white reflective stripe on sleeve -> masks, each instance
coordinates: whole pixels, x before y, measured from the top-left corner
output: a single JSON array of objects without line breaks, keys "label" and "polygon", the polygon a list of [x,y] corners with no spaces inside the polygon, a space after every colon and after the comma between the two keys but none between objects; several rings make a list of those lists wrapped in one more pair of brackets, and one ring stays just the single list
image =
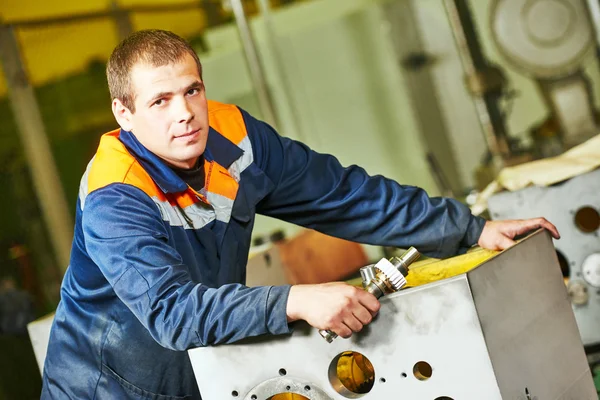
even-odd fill
[{"label": "white reflective stripe on sleeve", "polygon": [[253,162],[253,153],[250,139],[247,135],[237,146],[244,151],[243,155],[239,158],[229,167],[228,172],[235,180],[239,182],[241,173]]},{"label": "white reflective stripe on sleeve", "polygon": [[172,206],[168,201],[163,201],[155,197],[151,198],[160,210],[161,218],[172,226],[179,226],[185,229],[200,229],[215,219],[215,213],[210,206],[202,202],[198,202],[184,208],[176,207]]},{"label": "white reflective stripe on sleeve", "polygon": [[88,178],[91,167],[95,158],[95,156],[94,156],[87,165],[86,170],[83,175],[80,182],[79,191],[79,197],[81,210],[83,210],[85,202],[85,200],[88,194]]},{"label": "white reflective stripe on sleeve", "polygon": [[207,192],[207,199],[212,206],[216,215],[216,219],[223,222],[228,223],[230,219],[234,202],[235,201],[226,197],[211,192]]}]

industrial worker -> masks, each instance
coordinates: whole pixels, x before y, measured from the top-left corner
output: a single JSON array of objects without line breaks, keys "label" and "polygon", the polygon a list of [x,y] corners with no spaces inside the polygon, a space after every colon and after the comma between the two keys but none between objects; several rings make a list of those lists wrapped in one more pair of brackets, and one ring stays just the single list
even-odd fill
[{"label": "industrial worker", "polygon": [[380,306],[373,295],[344,283],[259,287],[244,287],[246,265],[256,212],[352,241],[405,248],[414,246],[423,253],[437,257],[451,256],[477,244],[489,249],[503,249],[513,244],[514,236],[542,226],[558,238],[557,229],[543,218],[520,221],[488,222],[472,215],[467,207],[453,199],[431,198],[420,188],[402,185],[380,176],[369,177],[359,166],[343,168],[334,156],[316,153],[301,143],[279,136],[272,127],[234,106],[207,101],[201,63],[192,48],[176,34],[158,30],[137,31],[118,45],[107,63],[107,78],[112,101],[112,111],[121,129],[103,135],[98,148],[81,181],[70,264],[63,281],[60,302],[54,320],[44,370],[42,398],[103,399],[197,399],[201,397],[185,349],[233,342],[254,336],[290,334],[290,322],[303,319],[316,328],[329,329],[346,338],[370,322]]}]

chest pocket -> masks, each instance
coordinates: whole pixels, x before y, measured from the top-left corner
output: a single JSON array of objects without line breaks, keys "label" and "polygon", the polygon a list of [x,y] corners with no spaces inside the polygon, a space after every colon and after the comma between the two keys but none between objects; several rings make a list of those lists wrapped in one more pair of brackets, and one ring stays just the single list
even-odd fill
[{"label": "chest pocket", "polygon": [[241,174],[238,191],[233,207],[229,224],[224,236],[222,261],[231,268],[222,268],[219,278],[220,284],[235,282],[245,283],[245,275],[253,225],[254,225],[256,205],[272,191],[274,186],[270,179],[252,162]]}]

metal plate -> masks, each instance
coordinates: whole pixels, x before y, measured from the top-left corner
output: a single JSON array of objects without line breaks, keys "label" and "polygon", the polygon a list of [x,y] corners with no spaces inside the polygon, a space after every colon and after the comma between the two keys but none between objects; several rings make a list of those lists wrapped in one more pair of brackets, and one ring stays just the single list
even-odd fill
[{"label": "metal plate", "polygon": [[584,345],[591,345],[600,342],[600,290],[590,286],[583,278],[582,266],[585,259],[591,254],[600,253],[600,234],[598,230],[591,232],[584,232],[575,225],[575,217],[578,211],[585,207],[590,207],[600,210],[600,169],[573,178],[563,183],[549,187],[531,187],[514,192],[502,192],[491,197],[488,202],[488,206],[491,216],[494,220],[529,218],[543,216],[556,225],[561,235],[561,240],[554,240],[554,245],[570,269],[570,283],[578,285],[585,285],[588,299],[584,304],[573,306],[579,329]]},{"label": "metal plate", "polygon": [[525,399],[528,392],[531,399],[596,399],[595,389],[589,385],[591,377],[575,320],[550,236],[545,232],[538,232],[519,244],[502,253],[499,257],[467,273],[490,357],[503,399]]},{"label": "metal plate", "polygon": [[[283,382],[281,371],[285,369],[285,378],[297,383],[295,394],[308,385],[312,390],[300,393],[312,400],[335,400],[360,397],[365,400],[403,398],[430,400],[439,398],[478,399],[525,398],[526,388],[540,399],[595,399],[596,394],[571,309],[565,293],[551,241],[545,232],[540,233],[484,263],[468,274],[396,293],[382,299],[379,315],[372,324],[348,340],[338,338],[330,344],[324,341],[316,330],[304,323],[298,323],[292,336],[255,338],[236,344],[194,349],[189,354],[202,395],[209,399],[259,398],[258,389]],[[345,396],[336,391],[330,379],[331,365],[338,355],[346,351],[359,352],[368,358],[374,367],[375,379],[371,391],[363,395]],[[413,372],[415,364],[424,360],[433,368],[429,380],[419,380]],[[522,268],[529,270],[526,282],[519,281],[516,270]]]}]

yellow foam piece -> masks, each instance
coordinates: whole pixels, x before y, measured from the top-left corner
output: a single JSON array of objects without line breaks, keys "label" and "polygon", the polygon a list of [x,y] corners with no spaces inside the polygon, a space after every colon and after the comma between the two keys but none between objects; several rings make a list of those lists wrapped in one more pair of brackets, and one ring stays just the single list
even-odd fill
[{"label": "yellow foam piece", "polygon": [[411,265],[409,274],[406,278],[408,287],[418,286],[456,276],[467,272],[491,258],[500,252],[480,248],[476,248],[465,254],[447,259],[428,259],[416,262]]},{"label": "yellow foam piece", "polygon": [[[413,287],[453,277],[467,272],[491,258],[500,252],[476,247],[465,254],[446,259],[439,259],[431,258],[415,262],[410,266],[410,270],[407,278],[407,287]],[[356,278],[347,282],[353,285],[361,287],[362,283],[361,278]]]}]

